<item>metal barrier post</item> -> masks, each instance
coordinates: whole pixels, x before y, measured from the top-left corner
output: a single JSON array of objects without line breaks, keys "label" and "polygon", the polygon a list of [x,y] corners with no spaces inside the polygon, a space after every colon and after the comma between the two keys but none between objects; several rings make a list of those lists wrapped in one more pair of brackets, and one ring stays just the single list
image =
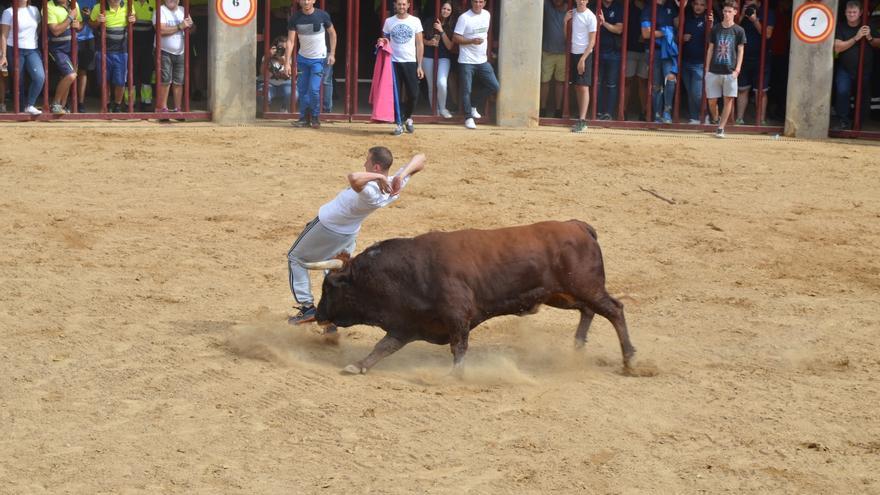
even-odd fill
[{"label": "metal barrier post", "polygon": [[135,96],[134,92],[133,75],[134,70],[133,29],[133,23],[129,22],[129,18],[132,14],[132,0],[124,2],[126,3],[126,20],[127,48],[128,52],[127,63],[128,109],[128,113],[133,113]]},{"label": "metal barrier post", "polygon": [[617,108],[618,119],[622,121],[625,120],[626,92],[626,70],[628,47],[629,17],[629,11],[631,0],[624,0],[623,17],[623,30],[621,34],[622,38],[621,55],[621,64],[619,77],[618,110]]},{"label": "metal barrier post", "polygon": [[678,76],[675,88],[674,97],[673,122],[678,123],[680,120],[680,112],[681,100],[680,96],[683,83],[682,79],[683,65],[683,60],[684,26],[686,21],[685,16],[685,6],[686,2],[680,0],[679,8],[677,36],[678,50]]},{"label": "metal barrier post", "polygon": [[[71,59],[75,75],[69,91],[70,106],[72,114],[78,113],[78,58],[78,34],[75,30],[71,29]],[[71,11],[75,13],[78,8],[77,0],[70,0]],[[82,19],[80,29],[83,29],[82,22],[89,22],[84,18]]]},{"label": "metal barrier post", "polygon": [[756,120],[755,125],[763,125],[764,116],[763,113],[763,104],[766,97],[764,89],[765,78],[764,77],[764,70],[766,62],[768,18],[769,12],[769,0],[763,0],[763,9],[761,23],[761,33],[760,31],[761,40],[759,60],[758,85],[756,89],[755,110]]},{"label": "metal barrier post", "polygon": [[99,5],[99,12],[101,16],[105,16],[104,22],[101,23],[101,99],[101,104],[100,113],[106,114],[108,109],[108,92],[107,83],[108,79],[107,75],[106,30],[106,8],[107,0],[100,0]]},{"label": "metal barrier post", "polygon": [[646,113],[647,122],[652,122],[654,117],[653,100],[654,80],[653,82],[654,70],[655,45],[657,21],[657,0],[649,0],[651,3],[651,22],[649,40],[649,53],[648,62],[649,68],[647,92]]},{"label": "metal barrier post", "polygon": [[48,50],[48,0],[43,0],[42,4],[41,27],[41,42],[42,60],[44,72],[43,101],[43,112],[49,112],[49,81]]},{"label": "metal barrier post", "polygon": [[[708,51],[708,46],[714,22],[713,0],[707,0],[707,8],[705,29],[704,52]],[[701,98],[699,119],[701,124],[705,122],[708,100],[706,94],[707,94],[705,81],[709,66],[705,64],[705,55],[703,58],[704,65],[703,76],[703,94]]]},{"label": "metal barrier post", "polygon": [[[596,40],[592,52],[593,61],[592,88],[590,120],[596,120],[597,116],[598,91],[599,71],[599,53],[603,23],[597,22]],[[602,0],[597,0],[596,11],[597,16],[602,13]]]},{"label": "metal barrier post", "polygon": [[[856,97],[854,111],[853,131],[861,131],[861,113],[863,86],[863,80],[864,60],[867,41],[864,37],[859,41],[859,61],[857,73],[856,92]],[[867,25],[868,17],[868,0],[863,0],[862,13],[862,25]]]}]

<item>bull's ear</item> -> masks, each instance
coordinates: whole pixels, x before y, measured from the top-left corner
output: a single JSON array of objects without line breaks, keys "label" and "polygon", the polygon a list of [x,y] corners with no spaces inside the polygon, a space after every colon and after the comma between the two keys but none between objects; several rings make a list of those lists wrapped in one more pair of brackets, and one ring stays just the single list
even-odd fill
[{"label": "bull's ear", "polygon": [[334,270],[327,274],[326,279],[330,286],[335,287],[345,287],[351,284],[351,271],[349,266],[345,266],[339,270]]}]

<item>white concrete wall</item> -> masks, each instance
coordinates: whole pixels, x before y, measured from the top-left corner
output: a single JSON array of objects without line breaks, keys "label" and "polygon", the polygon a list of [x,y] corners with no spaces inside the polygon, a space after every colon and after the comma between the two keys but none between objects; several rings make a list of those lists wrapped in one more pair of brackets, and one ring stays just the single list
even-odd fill
[{"label": "white concrete wall", "polygon": [[208,42],[209,46],[208,79],[209,109],[212,113],[213,122],[225,125],[236,125],[253,123],[256,118],[256,16],[248,25],[241,27],[233,27],[220,20],[215,11],[215,2],[211,1],[209,5],[208,19]]},{"label": "white concrete wall", "polygon": [[534,127],[538,125],[540,101],[540,76],[543,4],[543,0],[504,0],[500,6],[500,18],[492,21],[500,23],[498,74],[500,86],[497,102],[498,125],[514,127]]}]

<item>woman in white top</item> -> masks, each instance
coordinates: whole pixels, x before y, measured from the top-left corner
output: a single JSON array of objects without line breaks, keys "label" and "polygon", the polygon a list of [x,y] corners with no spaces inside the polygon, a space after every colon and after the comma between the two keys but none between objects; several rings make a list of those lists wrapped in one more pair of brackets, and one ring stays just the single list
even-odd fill
[{"label": "woman in white top", "polygon": [[[17,8],[18,32],[13,34],[13,14],[12,7],[6,9],[0,18],[0,66],[4,74],[17,69],[20,83],[20,100],[26,113],[36,116],[43,113],[34,106],[44,86],[45,76],[37,39],[41,20],[40,10],[36,7],[28,5],[28,0],[16,0]],[[0,78],[0,111],[5,111],[5,96],[6,75]],[[17,65],[10,59],[13,55],[16,45],[20,51]],[[24,76],[27,72],[30,81],[25,94],[24,90]]]}]

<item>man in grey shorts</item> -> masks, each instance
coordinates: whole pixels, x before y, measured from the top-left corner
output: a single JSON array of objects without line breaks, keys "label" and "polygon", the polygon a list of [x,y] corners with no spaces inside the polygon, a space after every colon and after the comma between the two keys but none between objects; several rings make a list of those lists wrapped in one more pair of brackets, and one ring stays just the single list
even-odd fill
[{"label": "man in grey shorts", "polygon": [[[725,138],[724,129],[732,111],[734,103],[734,99],[737,95],[737,81],[743,61],[744,46],[746,42],[745,32],[742,27],[734,23],[734,18],[737,12],[737,7],[735,2],[728,0],[724,5],[722,12],[723,16],[722,22],[714,26],[710,35],[706,58],[706,66],[709,70],[706,74],[705,86],[709,109],[712,121],[719,124],[715,136],[719,138]],[[719,121],[717,99],[723,96],[724,100],[723,110]]]},{"label": "man in grey shorts", "polygon": [[[183,7],[179,5],[179,0],[164,0],[160,13],[161,28],[155,27],[161,33],[161,80],[157,87],[157,91],[155,107],[155,112],[168,112],[167,104],[169,88],[172,92],[175,106],[171,111],[177,111],[181,108],[184,79],[184,55],[185,41],[184,32],[193,26],[193,22],[190,16],[185,13]],[[156,16],[154,12],[152,24],[156,25]]]},{"label": "man in grey shorts", "polygon": [[288,322],[295,325],[314,321],[316,312],[308,271],[302,264],[329,259],[343,251],[350,254],[355,250],[357,236],[363,222],[369,214],[396,201],[411,177],[425,167],[425,155],[417,154],[389,180],[388,174],[393,160],[390,150],[380,145],[369,150],[362,172],[353,172],[347,176],[349,187],[342,191],[332,200],[321,207],[316,218],[309,222],[288,251],[289,285],[294,298],[300,305],[298,313],[289,317]]}]

